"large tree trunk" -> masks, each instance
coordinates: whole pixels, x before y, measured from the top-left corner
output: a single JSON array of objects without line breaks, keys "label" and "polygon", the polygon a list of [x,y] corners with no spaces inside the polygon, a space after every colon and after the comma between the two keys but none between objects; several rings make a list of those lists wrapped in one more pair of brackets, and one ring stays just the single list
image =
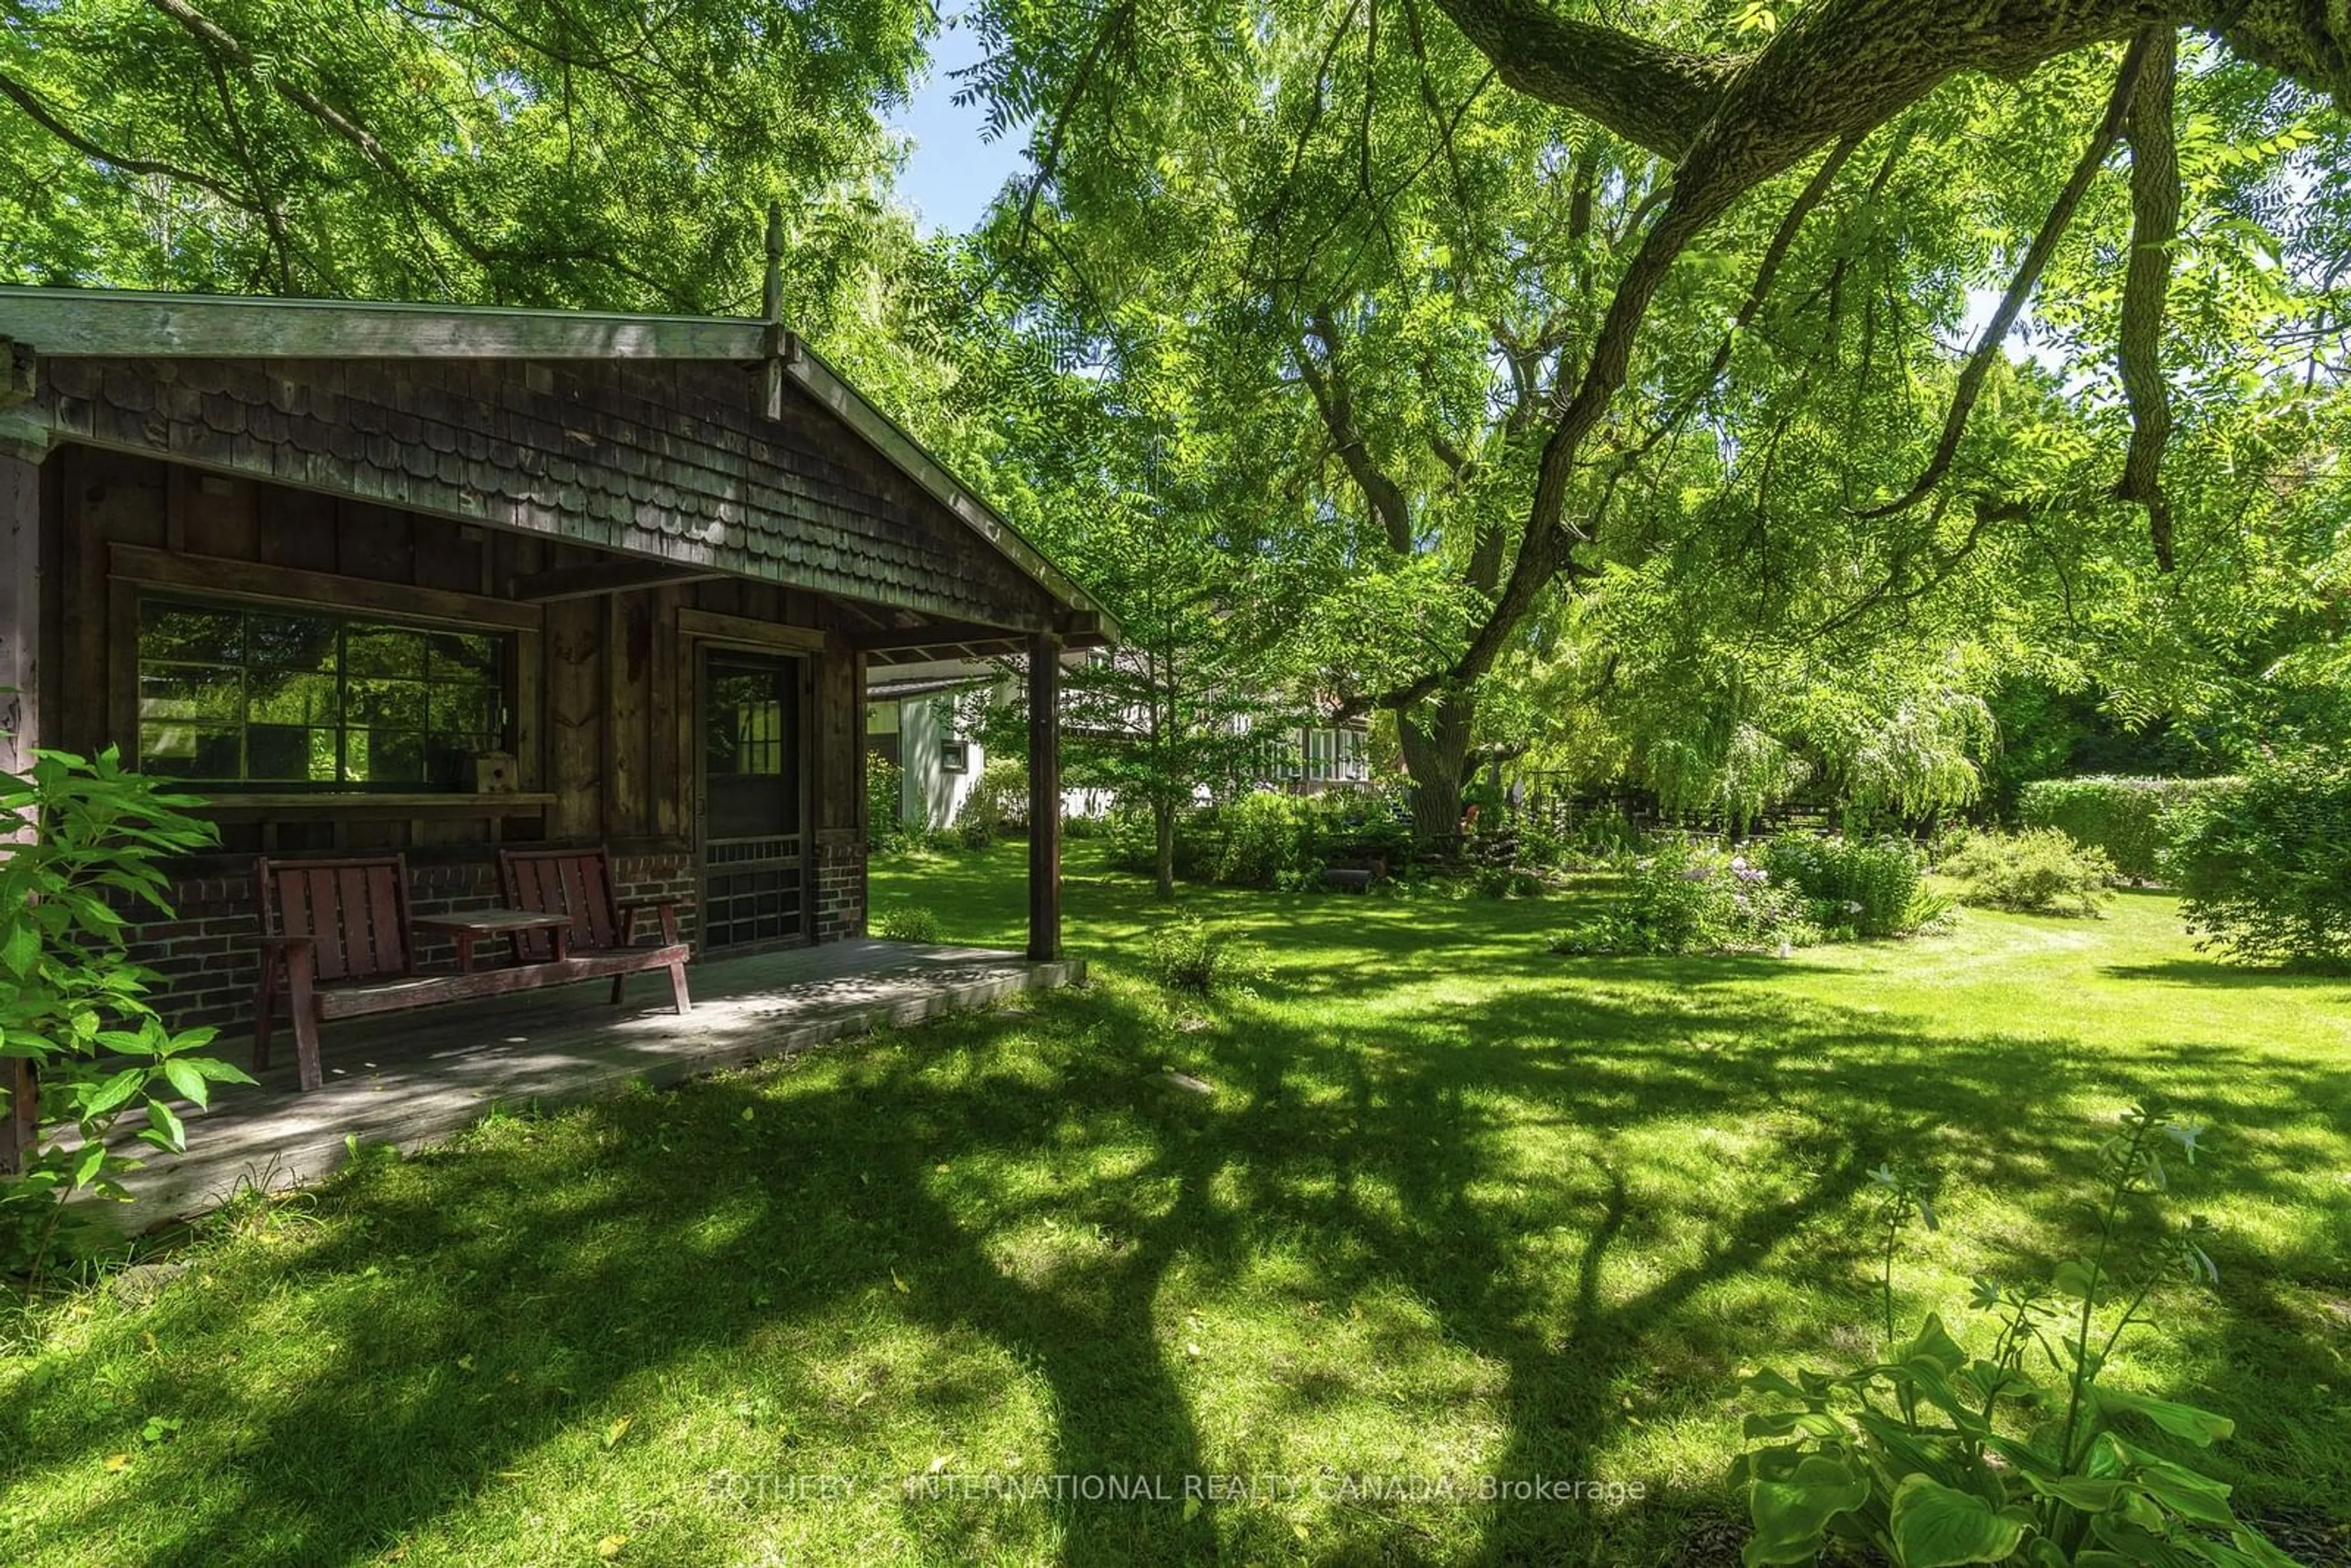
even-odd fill
[{"label": "large tree trunk", "polygon": [[1415,841],[1427,845],[1450,840],[1460,829],[1462,787],[1472,732],[1474,697],[1456,690],[1398,711],[1398,734],[1403,757],[1412,780],[1411,800]]},{"label": "large tree trunk", "polygon": [[1176,810],[1172,802],[1155,802],[1153,808],[1155,839],[1155,894],[1162,899],[1173,899],[1175,892],[1173,863]]}]

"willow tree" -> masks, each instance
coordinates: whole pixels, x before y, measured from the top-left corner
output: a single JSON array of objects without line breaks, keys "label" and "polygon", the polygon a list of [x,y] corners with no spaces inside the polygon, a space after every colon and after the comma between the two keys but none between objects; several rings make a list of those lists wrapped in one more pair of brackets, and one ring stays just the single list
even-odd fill
[{"label": "willow tree", "polygon": [[[1198,350],[1203,393],[1301,455],[1300,554],[1323,549],[1343,570],[1332,617],[1374,653],[1365,701],[1395,708],[1433,742],[1500,664],[1537,650],[1547,610],[1617,575],[1706,561],[1728,573],[1705,622],[1800,623],[1832,643],[1905,621],[1955,582],[2013,568],[2059,595],[2086,553],[2149,581],[2233,549],[2246,495],[2306,455],[2245,443],[2246,408],[2294,394],[2283,361],[2307,350],[2312,393],[2330,389],[2340,361],[2345,129],[2329,99],[2345,82],[2340,27],[2317,7],[2009,4],[1624,5],[1597,16],[1528,0],[1312,0],[1251,10],[992,2],[982,9],[992,54],[973,86],[1030,137],[1033,180],[1000,221],[1056,299],[1084,315],[1150,308]],[[2047,368],[2018,367],[2003,350],[2030,328]]]}]

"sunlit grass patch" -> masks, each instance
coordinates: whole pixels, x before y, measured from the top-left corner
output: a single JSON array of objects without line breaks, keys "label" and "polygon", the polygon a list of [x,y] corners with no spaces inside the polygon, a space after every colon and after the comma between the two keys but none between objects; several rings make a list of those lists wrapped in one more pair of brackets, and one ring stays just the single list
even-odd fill
[{"label": "sunlit grass patch", "polygon": [[[2219,1291],[2166,1301],[2166,1329],[2125,1349],[2127,1385],[2194,1399],[2240,1421],[2216,1464],[2251,1513],[2351,1496],[2351,986],[2213,972],[2180,937],[2168,900],[2133,894],[2096,924],[1971,914],[1949,936],[1740,960],[1568,959],[1543,951],[1547,903],[1182,892],[1181,904],[1263,946],[1264,980],[1217,998],[1172,998],[1138,979],[1126,958],[1157,909],[1144,885],[1102,875],[1077,853],[1070,890],[1072,946],[1094,966],[1094,986],[548,1117],[505,1115],[418,1157],[372,1157],[314,1195],[240,1201],[150,1274],[50,1302],[0,1333],[0,1562],[33,1563],[1027,1563],[1661,1561],[1726,1509],[1740,1374],[1761,1364],[1843,1365],[1875,1350],[1882,1311],[1864,1172],[1896,1157],[1933,1176],[1942,1229],[1908,1240],[1894,1263],[1897,1316],[1965,1318],[1968,1274],[2032,1275],[2073,1245],[2092,1151],[2124,1105],[2156,1092],[2211,1130],[2179,1189],[2220,1227]],[[948,940],[1017,945],[1024,917],[1019,847],[877,871],[878,896],[937,908]],[[1570,1501],[1441,1492],[1536,1476],[1614,1485]],[[1146,1494],[1111,1500],[1053,1491],[1054,1477],[1149,1477]],[[1186,1499],[1186,1479],[1215,1476],[1238,1494]]]}]

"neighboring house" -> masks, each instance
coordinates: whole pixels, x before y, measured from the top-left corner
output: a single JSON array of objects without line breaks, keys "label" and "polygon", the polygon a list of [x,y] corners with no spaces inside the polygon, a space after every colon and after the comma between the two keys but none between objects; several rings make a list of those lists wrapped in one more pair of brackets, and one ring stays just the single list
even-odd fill
[{"label": "neighboring house", "polygon": [[[679,896],[696,954],[828,941],[864,928],[864,705],[869,667],[1097,644],[1115,631],[1101,608],[789,332],[756,320],[0,287],[0,762],[14,767],[35,746],[120,754],[206,798],[221,848],[175,869],[175,918],[132,933],[177,1020],[228,1022],[248,1015],[256,976],[255,856],[405,852],[421,910],[496,902],[495,847],[517,842],[611,845],[625,895]],[[1060,940],[1051,840],[1031,855],[1031,951],[1049,957]],[[1031,747],[1059,755],[1051,700]]]},{"label": "neighboring house", "polygon": [[959,717],[962,704],[1001,681],[992,666],[976,674],[965,665],[951,664],[877,669],[868,685],[867,754],[884,758],[901,769],[899,822],[939,831],[954,824],[987,762],[983,745],[967,734]]},{"label": "neighboring house", "polygon": [[[901,821],[940,831],[954,824],[987,762],[983,745],[967,734],[963,719],[975,697],[992,692],[996,700],[1010,700],[1019,683],[996,662],[967,658],[874,671],[868,683],[868,753],[885,758],[901,769]],[[1368,724],[1359,719],[1347,725],[1279,729],[1268,732],[1254,785],[1297,795],[1368,782]],[[1062,810],[1066,816],[1098,816],[1114,804],[1108,790],[1071,788],[1062,790]],[[1073,649],[1061,661],[1069,666],[1102,653]]]},{"label": "neighboring house", "polygon": [[1358,719],[1347,725],[1304,727],[1284,731],[1269,747],[1269,781],[1291,793],[1314,795],[1332,788],[1364,784],[1369,780],[1368,723]]}]

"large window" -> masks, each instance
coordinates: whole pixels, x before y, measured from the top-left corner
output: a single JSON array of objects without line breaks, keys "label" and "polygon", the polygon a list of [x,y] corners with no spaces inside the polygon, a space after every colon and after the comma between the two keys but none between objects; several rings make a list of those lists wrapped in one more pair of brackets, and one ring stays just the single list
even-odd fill
[{"label": "large window", "polygon": [[466,757],[505,747],[505,638],[336,616],[145,596],[141,602],[138,749],[141,770],[206,784],[341,789],[456,790],[464,787]]}]

